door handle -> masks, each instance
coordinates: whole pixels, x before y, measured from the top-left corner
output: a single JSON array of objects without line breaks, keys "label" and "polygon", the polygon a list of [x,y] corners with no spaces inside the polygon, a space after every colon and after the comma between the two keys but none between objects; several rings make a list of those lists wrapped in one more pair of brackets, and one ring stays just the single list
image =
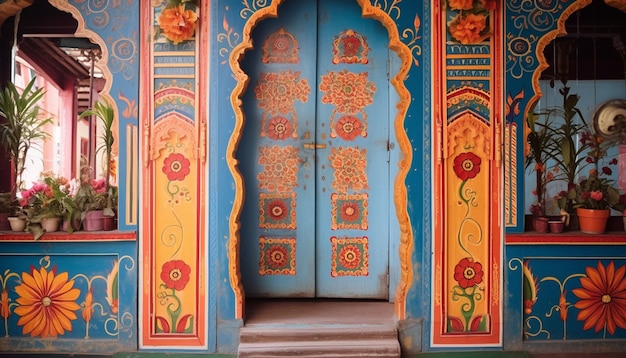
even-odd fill
[{"label": "door handle", "polygon": [[324,149],[326,148],[326,144],[321,143],[321,144],[316,143],[312,142],[313,143],[304,143],[303,146],[306,149]]}]

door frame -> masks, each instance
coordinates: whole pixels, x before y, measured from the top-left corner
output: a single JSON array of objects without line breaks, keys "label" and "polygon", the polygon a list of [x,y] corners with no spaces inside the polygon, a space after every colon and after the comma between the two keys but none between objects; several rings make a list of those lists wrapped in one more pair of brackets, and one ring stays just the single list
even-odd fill
[{"label": "door frame", "polygon": [[[397,73],[390,79],[390,83],[396,91],[397,101],[393,109],[390,102],[390,111],[395,110],[395,118],[390,119],[390,128],[394,129],[395,139],[399,152],[396,176],[393,180],[393,199],[399,232],[398,237],[390,237],[389,240],[397,244],[399,255],[398,260],[389,260],[389,271],[399,270],[399,277],[394,302],[396,319],[404,319],[406,310],[406,297],[413,276],[411,257],[413,246],[413,235],[407,209],[407,191],[405,180],[412,162],[412,149],[404,128],[404,121],[412,98],[404,83],[413,60],[410,49],[400,41],[399,30],[391,17],[380,8],[372,6],[368,0],[355,0],[362,9],[362,17],[376,19],[387,29],[389,40],[389,48],[396,53],[400,61]],[[242,106],[242,97],[250,79],[240,66],[240,61],[247,50],[252,48],[252,31],[261,20],[270,17],[278,17],[278,9],[283,0],[272,0],[270,5],[254,12],[244,25],[241,43],[234,48],[230,55],[229,62],[236,83],[230,98],[235,115],[235,125],[227,147],[226,160],[235,183],[235,195],[229,222],[229,241],[228,245],[229,271],[229,278],[235,297],[235,319],[243,319],[245,301],[245,294],[240,272],[240,218],[244,202],[244,179],[238,168],[236,154],[244,129],[245,118]],[[393,262],[398,262],[398,267],[391,267]]]}]

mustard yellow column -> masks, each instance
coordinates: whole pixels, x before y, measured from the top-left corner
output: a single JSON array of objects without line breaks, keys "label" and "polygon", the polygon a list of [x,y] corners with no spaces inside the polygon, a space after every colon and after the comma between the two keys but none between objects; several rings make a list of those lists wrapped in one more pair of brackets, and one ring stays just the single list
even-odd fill
[{"label": "mustard yellow column", "polygon": [[208,51],[208,3],[164,1],[142,4],[142,69],[141,110],[142,186],[141,190],[142,206],[139,259],[142,263],[140,283],[140,347],[155,347],[206,348],[207,314],[207,268],[206,197],[207,147],[206,103],[197,99],[206,96],[208,65],[199,53]]},{"label": "mustard yellow column", "polygon": [[435,55],[434,101],[435,197],[432,285],[433,289],[432,346],[502,346],[502,337],[502,225],[503,221],[502,186],[502,164],[503,116],[501,112],[501,74],[502,69],[501,48],[501,6],[495,1],[465,1],[449,0],[434,5]]}]

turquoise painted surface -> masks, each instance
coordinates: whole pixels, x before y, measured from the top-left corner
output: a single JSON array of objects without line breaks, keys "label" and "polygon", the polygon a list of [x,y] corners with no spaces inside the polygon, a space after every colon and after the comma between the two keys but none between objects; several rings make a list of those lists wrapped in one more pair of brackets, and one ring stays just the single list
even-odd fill
[{"label": "turquoise painted surface", "polygon": [[[626,292],[624,276],[626,269],[626,258],[616,246],[602,245],[589,246],[577,245],[507,245],[507,263],[505,280],[506,302],[505,349],[515,349],[557,351],[584,351],[599,344],[607,351],[622,351],[626,346],[626,322],[623,318],[624,302],[621,298]],[[535,298],[529,300],[527,286],[533,281],[537,289]],[[524,279],[524,264],[531,274],[531,279]],[[591,296],[587,292],[596,292]]]},{"label": "turquoise painted surface", "polygon": [[3,338],[0,342],[0,351],[39,352],[112,352],[137,349],[137,280],[136,241],[55,243],[34,241],[22,243],[3,242],[0,251],[0,334]]}]

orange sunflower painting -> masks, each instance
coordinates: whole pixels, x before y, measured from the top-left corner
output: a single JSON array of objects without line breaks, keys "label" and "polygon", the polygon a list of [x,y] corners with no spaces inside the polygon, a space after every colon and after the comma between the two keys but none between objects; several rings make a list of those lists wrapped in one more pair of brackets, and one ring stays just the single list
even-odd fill
[{"label": "orange sunflower painting", "polygon": [[612,260],[606,268],[599,260],[596,268],[590,267],[586,267],[586,277],[580,278],[580,283],[582,287],[572,290],[573,294],[580,299],[574,304],[580,311],[577,317],[578,321],[584,321],[583,329],[588,330],[594,328],[596,333],[603,329],[613,335],[618,327],[626,330],[626,265],[621,266],[616,270]]},{"label": "orange sunflower painting", "polygon": [[74,287],[74,280],[68,280],[68,272],[57,274],[55,268],[48,272],[44,266],[39,269],[32,268],[31,273],[23,272],[21,279],[22,283],[14,288],[19,297],[15,300],[19,306],[15,308],[14,313],[20,316],[17,324],[23,327],[23,335],[29,334],[33,337],[56,337],[63,334],[67,331],[72,331],[72,321],[77,319],[75,312],[80,309],[80,305],[76,302],[80,294],[80,290]]}]

